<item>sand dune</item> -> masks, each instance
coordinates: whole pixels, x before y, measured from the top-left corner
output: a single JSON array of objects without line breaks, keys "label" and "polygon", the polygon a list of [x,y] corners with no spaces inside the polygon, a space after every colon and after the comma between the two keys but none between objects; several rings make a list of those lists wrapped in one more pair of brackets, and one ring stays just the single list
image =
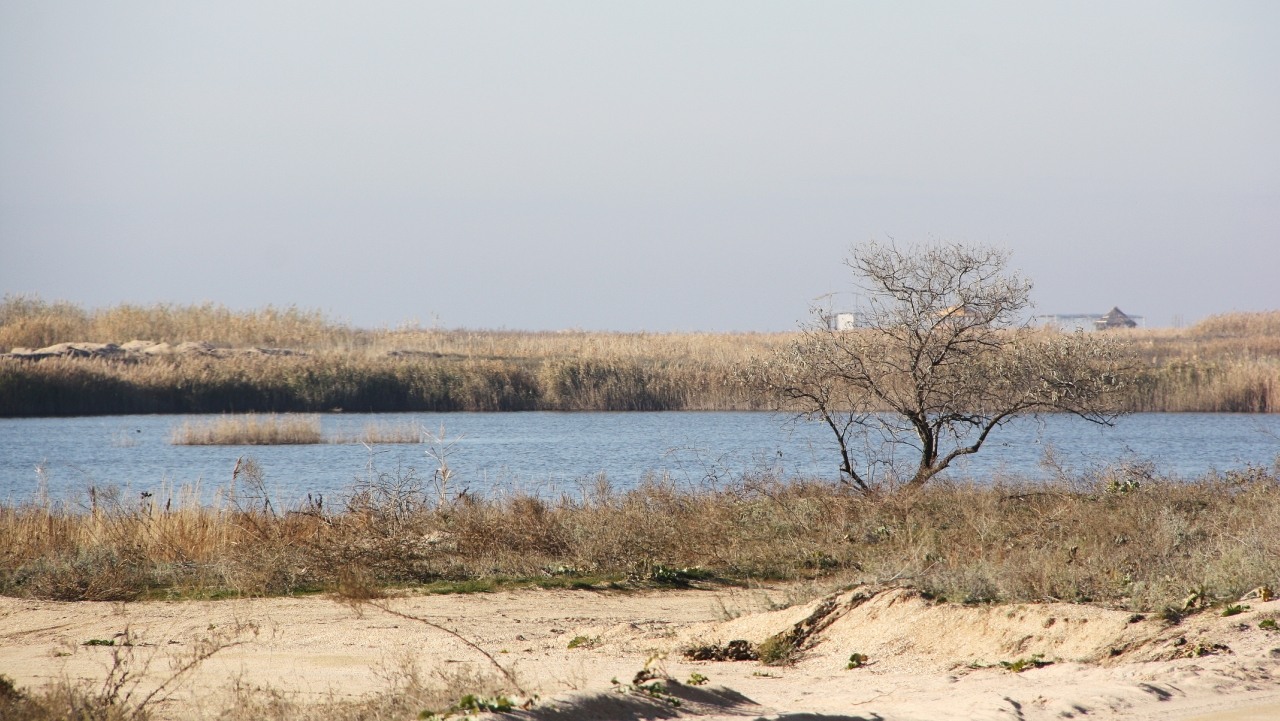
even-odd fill
[{"label": "sand dune", "polygon": [[[613,592],[522,591],[487,594],[396,598],[386,607],[452,629],[514,671],[525,690],[541,696],[536,705],[515,715],[530,719],[751,718],[800,719],[1227,719],[1280,718],[1280,632],[1259,629],[1260,620],[1280,617],[1280,601],[1248,601],[1249,611],[1228,618],[1207,609],[1176,624],[1127,612],[1070,604],[978,606],[933,603],[906,589],[854,589],[775,611],[795,588]],[[386,688],[389,669],[410,660],[424,669],[487,668],[490,661],[462,640],[437,628],[367,606],[357,609],[324,597],[224,601],[122,604],[46,602],[0,598],[0,671],[26,687],[59,678],[102,678],[110,648],[83,645],[92,639],[107,640],[128,629],[155,678],[211,635],[237,636],[242,642],[209,658],[159,710],[164,718],[189,718],[216,711],[235,679],[280,690],[298,699],[354,698]],[[742,640],[758,645],[780,633],[798,639],[791,664],[771,667],[752,661],[689,661],[681,651]],[[645,664],[664,685],[660,696],[625,690]],[[686,685],[695,673],[707,678],[706,685]],[[859,668],[847,668],[854,653],[864,658]],[[1007,669],[1022,660],[1020,674]]]}]

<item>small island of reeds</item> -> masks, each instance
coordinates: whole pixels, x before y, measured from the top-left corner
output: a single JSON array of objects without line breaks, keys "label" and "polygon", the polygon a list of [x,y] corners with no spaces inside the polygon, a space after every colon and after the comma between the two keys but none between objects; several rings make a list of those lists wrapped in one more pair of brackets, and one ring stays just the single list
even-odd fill
[{"label": "small island of reeds", "polygon": [[417,423],[410,421],[391,423],[369,423],[359,432],[341,434],[327,437],[322,433],[320,416],[313,414],[272,414],[224,415],[197,420],[188,420],[172,428],[169,441],[175,445],[297,445],[331,443],[380,445],[385,444],[413,444],[422,442],[430,434]]}]

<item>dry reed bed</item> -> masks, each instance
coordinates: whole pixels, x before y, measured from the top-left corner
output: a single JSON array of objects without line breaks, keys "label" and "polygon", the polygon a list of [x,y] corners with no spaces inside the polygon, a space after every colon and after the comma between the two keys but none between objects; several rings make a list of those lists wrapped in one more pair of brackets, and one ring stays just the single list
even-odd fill
[{"label": "dry reed bed", "polygon": [[[297,308],[234,312],[218,306],[121,306],[89,313],[75,306],[9,296],[0,305],[0,348],[45,346],[64,341],[118,342],[138,338],[169,342],[206,341],[222,347],[283,346],[308,351],[307,356],[160,357],[134,361],[58,358],[36,362],[0,357],[0,416],[159,413],[386,411],[651,410],[753,410],[769,408],[769,400],[737,381],[737,368],[786,346],[796,334],[678,334],[443,330],[414,327],[362,331]],[[1280,408],[1280,311],[1218,315],[1188,329],[1126,331],[1141,370],[1127,405],[1134,411],[1277,412]]]},{"label": "dry reed bed", "polygon": [[37,362],[0,358],[0,416],[81,415],[140,413],[325,412],[340,409],[353,412],[442,411],[756,409],[765,407],[764,401],[733,382],[733,367],[710,364],[641,364],[617,360],[559,359],[539,363],[487,359],[381,358],[328,354],[302,357],[233,358],[173,357],[128,364],[102,359],[55,358]]},{"label": "dry reed bed", "polygon": [[335,443],[342,444],[411,444],[423,442],[430,434],[420,424],[413,422],[385,423],[368,423],[360,432],[341,434],[326,438],[323,433],[319,416],[290,414],[248,414],[236,416],[224,416],[208,420],[185,422],[171,430],[170,442],[175,445],[277,445]]},{"label": "dry reed bed", "polygon": [[270,307],[241,313],[212,303],[195,306],[161,304],[150,306],[122,305],[90,311],[66,302],[47,302],[33,297],[6,295],[0,306],[0,348],[46,346],[74,339],[95,338],[129,339],[153,337],[160,341],[205,340],[236,346],[261,345],[275,347],[284,346],[304,348],[359,346],[364,333],[328,319],[320,311]]},{"label": "dry reed bed", "polygon": [[370,445],[422,443],[440,436],[444,435],[443,428],[438,434],[434,434],[417,422],[406,421],[393,423],[367,423],[359,433],[333,436],[328,440],[333,443],[362,444]]},{"label": "dry reed bed", "polygon": [[145,307],[124,305],[89,312],[76,305],[11,295],[0,301],[0,352],[17,347],[39,348],[62,342],[121,342],[141,338],[176,345],[188,341],[208,342],[220,347],[285,347],[300,350],[378,356],[394,351],[407,351],[438,358],[530,360],[567,359],[686,362],[690,360],[723,364],[768,351],[790,334],[739,333],[735,334],[689,333],[620,333],[579,331],[516,331],[425,328],[412,323],[398,328],[360,329],[325,318],[319,311],[269,308],[238,312],[213,304],[194,306],[158,305]]},{"label": "dry reed bed", "polygon": [[[310,356],[238,358],[168,357],[127,364],[105,359],[56,358],[35,362],[0,357],[0,417],[145,413],[296,412],[410,412],[562,410],[760,410],[772,407],[768,399],[738,382],[736,370],[746,359],[715,361],[632,360],[582,357],[503,360],[467,358],[377,357],[330,353]],[[1280,351],[1273,355],[1172,356],[1157,366],[1145,360],[1127,405],[1133,411],[1280,412]]]},{"label": "dry reed bed", "polygon": [[264,415],[249,414],[238,416],[226,416],[211,421],[187,422],[171,430],[171,443],[177,445],[288,445],[317,444],[323,441],[319,416],[312,415],[274,414]]},{"label": "dry reed bed", "polygon": [[1147,612],[1176,604],[1193,591],[1227,601],[1261,585],[1280,586],[1280,477],[1257,468],[1189,481],[1161,479],[1119,468],[1047,483],[937,484],[922,490],[861,496],[842,486],[751,478],[718,487],[689,491],[655,479],[627,492],[612,490],[603,479],[584,484],[580,494],[549,500],[520,495],[489,498],[455,494],[413,474],[372,476],[333,508],[316,503],[281,513],[252,494],[214,508],[155,496],[138,505],[99,494],[83,507],[36,503],[0,506],[0,593],[61,600],[277,594],[327,589],[353,595],[375,594],[389,585],[449,582],[482,586],[501,578],[562,585],[616,581],[668,583],[709,576],[735,581],[833,576],[854,581],[904,582],[956,602],[1059,600],[1109,603]]}]

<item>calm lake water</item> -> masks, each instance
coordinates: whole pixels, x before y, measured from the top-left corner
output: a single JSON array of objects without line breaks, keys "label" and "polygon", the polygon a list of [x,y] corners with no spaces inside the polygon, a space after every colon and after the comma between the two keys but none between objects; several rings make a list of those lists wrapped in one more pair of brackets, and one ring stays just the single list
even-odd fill
[{"label": "calm lake water", "polygon": [[[767,469],[788,477],[836,478],[837,459],[828,428],[765,413],[680,412],[644,413],[531,413],[343,414],[321,416],[324,435],[357,434],[369,424],[417,424],[448,439],[453,489],[494,494],[518,489],[545,495],[576,492],[603,472],[617,489],[632,486],[649,474],[664,474],[676,483],[695,485]],[[44,487],[53,498],[75,499],[91,488],[118,488],[126,499],[146,491],[165,497],[176,488],[198,485],[206,503],[230,482],[238,457],[252,457],[264,469],[268,490],[282,504],[294,503],[312,493],[336,500],[371,472],[403,473],[411,468],[426,479],[437,466],[418,444],[366,447],[360,444],[287,446],[179,446],[169,442],[174,427],[210,419],[202,416],[111,416],[49,419],[0,419],[0,499],[11,503],[32,499]],[[1023,420],[995,432],[982,451],[949,472],[952,477],[988,478],[1000,473],[1037,478],[1048,475],[1042,464],[1047,446],[1055,450],[1058,462],[1074,472],[1122,461],[1151,461],[1160,471],[1186,478],[1251,464],[1271,466],[1280,454],[1280,415],[1190,414],[1141,414],[1123,418],[1111,429],[1061,415]]]}]

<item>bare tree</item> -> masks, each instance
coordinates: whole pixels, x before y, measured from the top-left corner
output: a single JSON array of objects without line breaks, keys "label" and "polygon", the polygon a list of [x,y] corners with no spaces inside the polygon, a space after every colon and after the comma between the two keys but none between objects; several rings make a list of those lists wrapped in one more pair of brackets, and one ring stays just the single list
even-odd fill
[{"label": "bare tree", "polygon": [[[1111,335],[1034,329],[1019,325],[1023,311],[1030,307],[1031,283],[1008,268],[1008,252],[953,243],[910,248],[873,242],[853,248],[847,262],[865,296],[854,330],[837,330],[820,308],[797,342],[772,358],[752,365],[749,379],[771,393],[779,408],[828,425],[839,446],[841,479],[867,491],[887,475],[913,486],[923,485],[961,456],[976,453],[995,429],[1018,416],[1043,412],[1067,412],[1096,423],[1110,425],[1122,411],[1121,396],[1132,370],[1127,349]],[[904,453],[916,459],[907,472],[901,472]]]}]

